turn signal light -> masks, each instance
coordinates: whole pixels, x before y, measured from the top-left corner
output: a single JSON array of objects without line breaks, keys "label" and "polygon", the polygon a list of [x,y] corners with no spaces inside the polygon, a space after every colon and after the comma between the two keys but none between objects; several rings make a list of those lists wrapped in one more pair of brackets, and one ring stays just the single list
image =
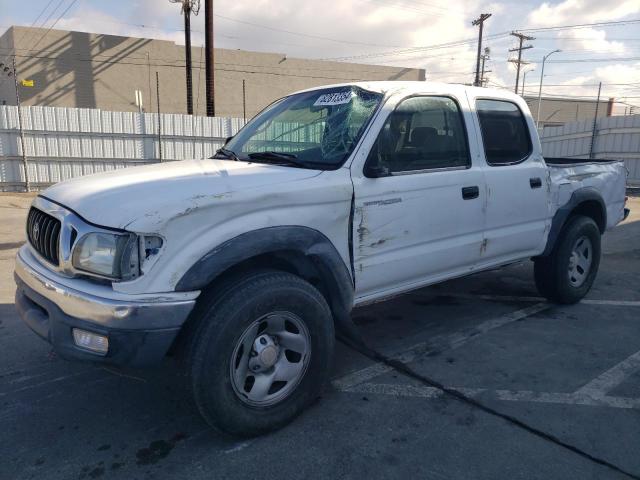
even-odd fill
[{"label": "turn signal light", "polygon": [[108,352],[109,344],[108,337],[76,328],[72,328],[73,336],[76,346],[104,355]]}]

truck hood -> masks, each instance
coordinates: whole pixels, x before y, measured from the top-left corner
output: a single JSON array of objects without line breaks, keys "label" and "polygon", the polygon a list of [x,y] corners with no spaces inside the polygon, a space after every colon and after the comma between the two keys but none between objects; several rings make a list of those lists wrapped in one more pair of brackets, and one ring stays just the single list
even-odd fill
[{"label": "truck hood", "polygon": [[299,181],[319,175],[320,171],[289,167],[235,161],[206,159],[178,161],[129,168],[86,176],[59,183],[45,190],[41,195],[72,210],[90,222],[106,227],[123,228],[152,211],[175,211],[206,200],[228,196],[240,191],[254,190],[262,187]]}]

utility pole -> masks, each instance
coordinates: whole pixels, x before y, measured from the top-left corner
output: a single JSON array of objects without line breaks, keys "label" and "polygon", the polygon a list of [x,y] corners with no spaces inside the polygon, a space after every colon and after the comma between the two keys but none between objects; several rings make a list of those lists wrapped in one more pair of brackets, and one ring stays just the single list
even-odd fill
[{"label": "utility pole", "polygon": [[245,79],[243,79],[242,82],[242,87],[243,107],[243,116],[244,124],[248,123],[247,122],[246,107],[246,90]]},{"label": "utility pole", "polygon": [[160,107],[160,90],[159,74],[156,70],[156,78],[157,100],[157,119],[158,141],[158,149],[159,161],[162,162],[162,121]]},{"label": "utility pole", "polygon": [[589,159],[593,159],[594,155],[593,149],[594,151],[595,140],[597,132],[597,122],[598,114],[600,99],[602,82],[599,82],[598,92],[593,123],[591,139],[590,144],[589,155]]},{"label": "utility pole", "polygon": [[200,0],[168,0],[172,3],[182,3],[181,13],[184,17],[185,49],[186,86],[186,92],[187,112],[189,115],[193,115],[192,62],[191,35],[190,18],[192,13],[197,16],[200,6]]},{"label": "utility pole", "polygon": [[213,0],[205,0],[205,70],[206,104],[206,112],[207,116],[215,116],[214,82],[214,42],[213,19]]},{"label": "utility pole", "polygon": [[522,61],[522,51],[524,50],[533,48],[532,45],[523,46],[523,42],[526,40],[533,40],[536,38],[529,36],[525,35],[521,33],[515,32],[511,32],[511,35],[519,39],[519,45],[517,48],[509,49],[509,52],[518,52],[518,56],[517,60],[511,58],[508,62],[515,63],[517,67],[516,72],[515,91],[516,95],[518,92],[519,80],[521,65],[525,65],[529,63]]},{"label": "utility pole", "polygon": [[15,89],[19,132],[21,145],[22,155],[22,161],[24,170],[25,180],[25,191],[30,193],[30,186],[25,145],[25,142],[22,117],[21,104],[19,93],[19,88],[17,75],[16,62],[16,57],[17,56],[13,55],[13,73]]},{"label": "utility pole", "polygon": [[482,48],[483,30],[483,26],[485,21],[493,15],[484,13],[479,16],[481,17],[471,22],[473,26],[479,26],[479,36],[477,52],[477,57],[475,75],[474,86],[480,86],[480,64]]}]

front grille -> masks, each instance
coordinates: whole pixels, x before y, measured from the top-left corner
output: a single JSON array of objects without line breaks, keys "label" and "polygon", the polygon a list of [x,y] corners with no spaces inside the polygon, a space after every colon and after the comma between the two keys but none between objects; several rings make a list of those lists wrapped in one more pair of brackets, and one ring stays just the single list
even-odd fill
[{"label": "front grille", "polygon": [[48,261],[57,266],[59,265],[59,243],[61,226],[61,222],[52,216],[32,207],[29,212],[27,220],[27,234],[29,242],[38,253]]}]

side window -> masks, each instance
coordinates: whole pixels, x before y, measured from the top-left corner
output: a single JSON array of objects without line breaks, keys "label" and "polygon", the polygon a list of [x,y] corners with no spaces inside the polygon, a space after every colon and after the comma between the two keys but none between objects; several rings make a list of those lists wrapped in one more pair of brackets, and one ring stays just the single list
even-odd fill
[{"label": "side window", "polygon": [[461,112],[456,102],[450,98],[421,96],[406,99],[390,114],[370,151],[365,170],[374,167],[390,173],[454,167],[467,167],[471,165],[466,133]]},{"label": "side window", "polygon": [[487,163],[495,166],[517,163],[527,158],[532,150],[531,140],[525,118],[518,106],[511,102],[485,99],[480,99],[475,103],[481,129]]}]

